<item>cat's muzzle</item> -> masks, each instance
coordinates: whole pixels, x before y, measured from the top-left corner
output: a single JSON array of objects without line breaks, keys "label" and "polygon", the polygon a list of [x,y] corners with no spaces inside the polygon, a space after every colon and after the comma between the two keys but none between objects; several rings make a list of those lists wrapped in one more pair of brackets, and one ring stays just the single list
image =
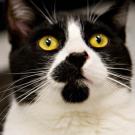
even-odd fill
[{"label": "cat's muzzle", "polygon": [[83,53],[73,53],[71,54],[55,68],[52,74],[53,79],[58,82],[61,82],[66,83],[66,84],[62,91],[62,95],[63,99],[67,102],[74,103],[79,103],[85,101],[89,96],[89,89],[83,82],[84,78],[85,79],[82,75],[82,73],[81,69],[84,64],[86,61],[88,57],[87,53],[85,52],[81,52]]}]

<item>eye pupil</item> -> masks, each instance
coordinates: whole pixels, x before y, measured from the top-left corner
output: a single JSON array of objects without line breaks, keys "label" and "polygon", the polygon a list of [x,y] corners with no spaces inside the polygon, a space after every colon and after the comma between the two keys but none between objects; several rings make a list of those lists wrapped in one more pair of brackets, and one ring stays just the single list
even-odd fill
[{"label": "eye pupil", "polygon": [[47,38],[45,42],[47,46],[50,46],[52,41],[51,40],[50,38]]},{"label": "eye pupil", "polygon": [[100,35],[99,35],[97,36],[96,37],[96,41],[100,44],[102,41],[102,39]]}]

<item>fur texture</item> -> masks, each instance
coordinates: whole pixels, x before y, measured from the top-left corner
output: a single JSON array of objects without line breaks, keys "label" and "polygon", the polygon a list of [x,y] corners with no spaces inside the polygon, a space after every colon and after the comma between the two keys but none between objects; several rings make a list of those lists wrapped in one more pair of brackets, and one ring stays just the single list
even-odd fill
[{"label": "fur texture", "polygon": [[[126,41],[125,34],[125,29],[128,4],[126,0],[122,2],[118,1],[100,16],[91,11],[88,7],[83,11],[54,13],[56,14],[46,16],[42,9],[42,5],[37,5],[33,2],[27,4],[33,9],[35,16],[40,14],[39,18],[32,19],[33,24],[29,26],[27,22],[23,23],[25,27],[31,29],[29,35],[22,34],[22,30],[14,31],[12,28],[11,18],[9,22],[11,41],[13,48],[10,57],[11,72],[15,74],[13,75],[14,85],[12,104],[8,115],[6,121],[3,135],[85,135],[112,135],[116,134],[131,135],[135,135],[135,113],[134,115],[135,107],[134,94],[130,87],[130,83],[132,76],[132,64],[128,50],[125,45]],[[45,35],[50,35],[50,34],[58,39],[60,47],[56,51],[49,52],[42,50],[37,44],[38,40]],[[88,42],[89,38],[96,33],[103,33],[109,38],[109,42],[107,46],[101,49],[92,47]],[[18,39],[15,38],[13,32],[19,33]],[[121,14],[122,19],[117,17]]]}]

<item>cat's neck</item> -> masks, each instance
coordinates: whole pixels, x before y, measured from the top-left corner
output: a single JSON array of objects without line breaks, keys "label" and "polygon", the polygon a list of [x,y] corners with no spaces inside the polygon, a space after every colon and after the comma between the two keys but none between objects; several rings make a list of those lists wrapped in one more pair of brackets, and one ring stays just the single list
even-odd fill
[{"label": "cat's neck", "polygon": [[[122,128],[121,125],[122,122],[130,122],[135,123],[135,113],[134,115],[135,109],[134,101],[133,95],[134,97],[134,93],[130,92],[126,89],[121,88],[114,92],[109,94],[109,92],[101,99],[105,99],[101,101],[99,96],[97,101],[93,101],[97,99],[91,99],[91,103],[88,99],[85,103],[76,105],[59,102],[48,100],[48,102],[44,102],[45,98],[43,101],[43,99],[36,103],[31,105],[18,105],[14,100],[7,119],[7,123],[8,123],[7,127],[12,129],[16,131],[12,125],[18,124],[19,122],[19,128],[23,128],[27,131],[27,127],[29,128],[28,129],[32,129],[32,134],[30,130],[28,130],[28,135],[30,134],[37,135],[37,134],[42,135],[45,133],[48,135],[55,135],[62,134],[66,132],[67,134],[68,135],[72,135],[77,134],[78,130],[81,132],[77,135],[87,135],[92,134],[97,135],[96,131],[98,131],[102,130],[102,126],[108,127],[108,125],[109,125],[112,131],[117,128]],[[106,131],[101,135],[110,133],[110,129]],[[115,126],[114,122],[118,122]],[[85,129],[86,133],[83,133]],[[124,133],[125,131],[121,132]]]},{"label": "cat's neck", "polygon": [[15,102],[13,102],[12,108],[11,110],[16,113],[19,113],[16,115],[22,115],[24,116],[32,119],[39,122],[40,123],[47,121],[51,121],[52,120],[54,122],[58,120],[63,120],[75,118],[76,120],[77,121],[84,120],[84,121],[89,118],[90,120],[93,119],[97,120],[98,119],[103,117],[107,115],[117,114],[126,115],[128,110],[130,112],[134,105],[132,104],[135,102],[133,97],[134,93],[131,92],[124,88],[121,88],[113,92],[111,91],[107,93],[103,97],[97,96],[97,100],[92,97],[85,102],[81,104],[68,104],[64,102],[58,101],[52,101],[49,98],[47,102],[45,102],[45,99],[41,99],[40,102],[34,103],[36,104],[26,105],[19,105]]}]

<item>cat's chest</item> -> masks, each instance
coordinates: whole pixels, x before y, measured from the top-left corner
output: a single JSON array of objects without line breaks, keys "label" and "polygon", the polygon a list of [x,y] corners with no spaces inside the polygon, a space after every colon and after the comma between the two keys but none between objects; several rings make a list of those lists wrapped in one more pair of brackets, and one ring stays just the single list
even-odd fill
[{"label": "cat's chest", "polygon": [[76,126],[70,125],[66,128],[52,129],[44,129],[44,132],[43,130],[39,131],[34,131],[33,128],[30,130],[33,130],[33,132],[28,132],[30,131],[26,132],[29,133],[26,135],[121,135],[119,134],[126,135],[135,135],[135,131],[134,126],[135,128],[135,123],[122,121],[117,122],[117,123],[112,121],[111,123],[111,121],[109,122],[103,123],[103,126],[102,124],[100,125],[93,125],[85,126],[87,125],[81,126]]},{"label": "cat's chest", "polygon": [[[116,114],[114,115],[110,114],[112,115],[107,115],[103,117],[86,116],[86,117],[79,116],[67,117],[62,117],[59,119],[54,119],[53,121],[49,120],[48,120],[44,123],[38,123],[38,121],[34,123],[33,121],[29,122],[24,119],[25,118],[21,119],[14,118],[15,121],[13,121],[7,125],[9,130],[6,130],[7,133],[3,134],[6,135],[30,135],[120,135],[118,134],[127,135],[135,135],[135,117],[129,117],[125,115],[124,116],[122,115]],[[21,129],[21,133],[20,131]]]},{"label": "cat's chest", "polygon": [[[99,121],[95,120],[94,122],[93,120],[89,121],[90,120],[81,123],[77,123],[77,121],[71,122],[69,122],[67,127],[66,128],[62,128],[51,130],[46,132],[46,135],[116,135],[120,134],[125,135],[135,135],[135,128],[134,130],[135,125],[135,121],[127,118],[128,119],[124,118],[113,117],[107,120],[103,119],[102,119]],[[63,124],[64,126],[64,123]]]}]

